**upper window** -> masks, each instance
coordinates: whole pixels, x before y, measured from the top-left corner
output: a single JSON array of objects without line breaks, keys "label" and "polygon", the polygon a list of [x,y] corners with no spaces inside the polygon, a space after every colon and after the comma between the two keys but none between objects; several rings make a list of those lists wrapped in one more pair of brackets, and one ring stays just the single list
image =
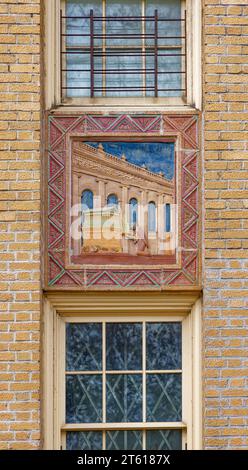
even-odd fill
[{"label": "upper window", "polygon": [[61,12],[61,35],[62,97],[182,97],[186,95],[186,17],[185,2],[180,0],[93,0],[89,1],[81,0],[66,0],[64,8]]},{"label": "upper window", "polygon": [[61,104],[94,106],[103,105],[120,106],[123,101],[132,107],[162,105],[179,106],[193,106],[200,107],[201,27],[201,0],[48,0],[45,3],[46,11],[46,32],[45,36],[46,50],[46,105],[48,109]]}]

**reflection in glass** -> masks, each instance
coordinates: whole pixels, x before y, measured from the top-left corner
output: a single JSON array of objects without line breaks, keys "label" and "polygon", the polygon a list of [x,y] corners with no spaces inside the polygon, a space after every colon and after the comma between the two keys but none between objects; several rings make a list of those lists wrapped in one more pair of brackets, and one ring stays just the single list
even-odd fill
[{"label": "reflection in glass", "polygon": [[181,369],[182,353],[182,339],[181,322],[155,323],[147,323],[146,328],[146,340],[147,362],[146,366],[148,370],[160,370]]},{"label": "reflection in glass", "polygon": [[66,375],[66,421],[69,423],[79,423],[77,422],[88,423],[101,422],[102,418],[102,377],[99,375],[80,375]]},{"label": "reflection in glass", "polygon": [[83,432],[79,431],[77,432],[67,432],[66,435],[66,449],[69,450],[102,450],[102,432],[95,431]]},{"label": "reflection in glass", "polygon": [[141,374],[107,374],[107,383],[106,400],[107,418],[107,422],[138,422],[142,421],[142,378]]},{"label": "reflection in glass", "polygon": [[156,430],[152,431],[146,431],[146,450],[182,450],[182,432],[179,430]]},{"label": "reflection in glass", "polygon": [[107,370],[142,370],[142,323],[107,323],[106,328],[106,354]]},{"label": "reflection in glass", "polygon": [[142,431],[120,431],[106,431],[106,450],[142,450]]},{"label": "reflection in glass", "polygon": [[66,370],[83,371],[90,370],[101,370],[102,366],[102,323],[67,323],[66,328]]},{"label": "reflection in glass", "polygon": [[167,422],[181,421],[182,392],[181,379],[181,374],[148,374],[146,379],[147,387],[146,391],[147,397],[147,421],[150,422]]}]

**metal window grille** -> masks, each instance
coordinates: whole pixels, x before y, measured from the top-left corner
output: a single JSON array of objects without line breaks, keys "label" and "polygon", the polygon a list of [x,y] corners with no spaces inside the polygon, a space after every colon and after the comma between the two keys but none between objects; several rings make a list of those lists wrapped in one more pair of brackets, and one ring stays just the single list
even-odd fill
[{"label": "metal window grille", "polygon": [[[73,96],[82,95],[87,97],[134,96],[152,97],[175,96],[186,96],[187,88],[187,26],[186,10],[183,18],[160,18],[156,9],[153,16],[135,16],[105,17],[95,16],[92,9],[90,15],[81,17],[65,16],[60,11],[60,56],[61,100],[73,92]],[[180,35],[176,35],[167,34],[167,28],[168,22],[175,22],[179,27]],[[70,64],[73,60],[75,54],[79,62],[79,67],[74,68]],[[78,24],[82,20],[82,31],[78,32]],[[77,78],[76,82],[70,79],[73,73]],[[174,57],[177,69],[172,69],[173,61]],[[135,57],[135,67],[130,62]],[[125,66],[119,61],[126,60]],[[73,22],[76,26],[73,33]]]}]

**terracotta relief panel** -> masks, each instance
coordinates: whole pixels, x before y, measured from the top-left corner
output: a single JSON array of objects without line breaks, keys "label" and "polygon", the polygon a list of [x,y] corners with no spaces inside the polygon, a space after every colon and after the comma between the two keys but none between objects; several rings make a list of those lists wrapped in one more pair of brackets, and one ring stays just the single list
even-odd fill
[{"label": "terracotta relief panel", "polygon": [[44,287],[48,289],[171,289],[181,287],[190,289],[199,286],[200,272],[199,152],[198,131],[198,117],[194,115],[117,115],[104,116],[100,114],[67,116],[59,114],[47,117],[47,162],[46,225],[45,272]]}]

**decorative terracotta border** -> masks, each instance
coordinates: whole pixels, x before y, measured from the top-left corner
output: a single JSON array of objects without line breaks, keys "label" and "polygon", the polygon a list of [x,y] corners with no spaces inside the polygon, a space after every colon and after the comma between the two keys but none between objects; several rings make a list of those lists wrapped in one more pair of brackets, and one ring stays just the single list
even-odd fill
[{"label": "decorative terracotta border", "polygon": [[[199,144],[197,124],[198,120],[198,115],[169,115],[165,114],[125,115],[107,115],[97,114],[71,115],[48,115],[48,137],[47,166],[48,176],[46,198],[45,221],[47,219],[45,255],[45,271],[44,288],[49,290],[68,289],[72,290],[115,289],[165,289],[180,288],[191,289],[199,286],[200,282],[200,221],[199,202],[200,198],[199,189]],[[131,269],[123,268],[100,268],[93,267],[67,268],[66,217],[68,209],[68,190],[67,186],[68,164],[70,155],[71,139],[77,137],[85,138],[103,136],[108,137],[117,136],[134,138],[138,136],[163,138],[174,137],[180,140],[180,150],[178,154],[181,167],[181,201],[179,201],[181,226],[181,240],[180,267],[161,268],[148,266]]]}]

